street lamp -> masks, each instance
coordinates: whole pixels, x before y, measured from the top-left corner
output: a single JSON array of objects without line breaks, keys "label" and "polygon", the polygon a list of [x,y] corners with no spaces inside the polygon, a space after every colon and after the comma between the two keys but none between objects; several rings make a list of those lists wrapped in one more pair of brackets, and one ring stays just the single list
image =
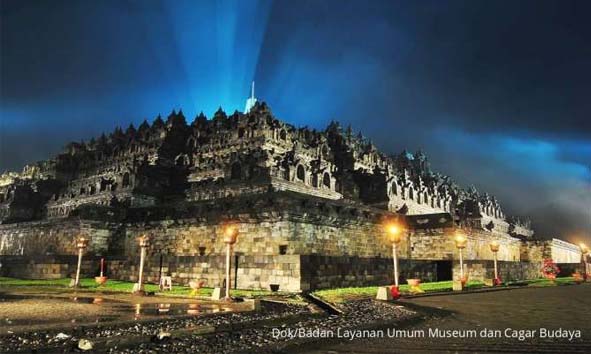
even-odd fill
[{"label": "street lamp", "polygon": [[236,243],[239,232],[237,226],[233,225],[229,225],[225,227],[223,234],[223,242],[226,243],[226,294],[224,300],[227,301],[231,301],[230,292],[230,275],[231,277],[230,265],[232,246]]},{"label": "street lamp", "polygon": [[401,226],[395,222],[391,222],[385,225],[385,230],[389,240],[392,244],[394,275],[395,285],[397,289],[399,285],[398,263],[397,254],[397,245],[401,240],[401,235],[403,230]]},{"label": "street lamp", "polygon": [[89,241],[90,240],[82,236],[79,236],[76,241],[76,247],[78,250],[78,259],[76,275],[75,280],[72,286],[75,287],[79,287],[80,285],[80,274],[82,262],[82,258],[84,250],[87,248]]},{"label": "street lamp", "polygon": [[494,265],[494,285],[499,285],[500,283],[498,276],[497,258],[497,254],[499,250],[500,246],[498,242],[493,240],[490,244],[490,248],[493,253]]},{"label": "street lamp", "polygon": [[140,295],[144,293],[143,280],[143,271],[146,252],[147,247],[149,247],[150,243],[150,239],[148,235],[144,234],[138,238],[138,242],[140,247],[140,264],[139,269],[138,282],[134,285],[133,290],[133,294],[140,294]]},{"label": "street lamp", "polygon": [[463,259],[463,255],[462,251],[466,246],[467,242],[467,238],[463,232],[459,230],[456,233],[454,238],[455,244],[459,251],[460,271],[460,279],[462,283],[462,285],[465,281],[464,274]]},{"label": "street lamp", "polygon": [[582,259],[584,270],[583,279],[586,281],[588,274],[588,272],[587,267],[588,269],[587,262],[587,255],[589,252],[589,248],[586,244],[582,243],[580,243],[579,247],[580,245],[582,255]]}]

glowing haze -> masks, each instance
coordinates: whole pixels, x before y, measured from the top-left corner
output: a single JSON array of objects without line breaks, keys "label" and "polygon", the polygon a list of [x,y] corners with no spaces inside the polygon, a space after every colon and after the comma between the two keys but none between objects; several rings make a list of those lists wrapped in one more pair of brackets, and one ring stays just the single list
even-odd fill
[{"label": "glowing haze", "polygon": [[460,1],[245,1],[64,1],[1,1],[0,125],[0,171],[20,169],[26,163],[51,157],[68,141],[84,139],[147,119],[181,108],[189,120],[201,111],[211,115],[220,105],[228,112],[243,109],[252,79],[257,81],[257,97],[267,102],[277,116],[292,123],[322,129],[332,118],[363,132],[385,152],[422,149],[430,156],[433,168],[450,175],[464,185],[472,184],[497,196],[508,214],[531,215],[539,236],[560,236],[575,242],[589,240],[591,225],[591,100],[587,97],[591,89],[591,30],[587,16],[591,11],[591,3],[580,1],[506,1],[488,2]]}]

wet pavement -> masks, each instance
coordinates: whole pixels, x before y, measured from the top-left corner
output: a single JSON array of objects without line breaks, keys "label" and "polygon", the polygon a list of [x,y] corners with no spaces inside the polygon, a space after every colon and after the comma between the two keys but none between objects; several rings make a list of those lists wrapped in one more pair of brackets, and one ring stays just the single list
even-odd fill
[{"label": "wet pavement", "polygon": [[10,334],[39,329],[61,328],[67,326],[115,322],[164,318],[173,318],[181,316],[197,316],[215,313],[248,311],[252,310],[252,305],[245,303],[226,304],[194,299],[159,297],[141,297],[129,295],[99,294],[91,296],[86,293],[81,296],[69,294],[54,294],[50,296],[33,293],[26,293],[0,292],[0,334]]},{"label": "wet pavement", "polygon": [[[82,341],[92,344],[93,352],[130,353],[179,352],[222,353],[232,352],[242,347],[256,345],[251,342],[262,345],[266,343],[264,339],[260,341],[252,339],[252,329],[256,328],[256,323],[282,323],[305,316],[311,313],[306,305],[262,301],[258,311],[223,312],[184,316],[164,316],[127,321],[114,321],[96,324],[82,324],[78,323],[62,328],[42,328],[16,333],[0,334],[0,353],[62,353],[76,351]],[[164,339],[158,339],[162,334]],[[245,335],[248,331],[251,335]]]},{"label": "wet pavement", "polygon": [[[292,344],[296,341],[288,336],[276,335],[276,332],[283,332],[292,329],[318,328],[327,331],[336,328],[346,328],[350,329],[386,321],[390,323],[417,315],[399,305],[369,300],[360,300],[344,304],[342,315],[329,315],[312,304],[272,301],[266,300],[260,302],[260,309],[253,311],[212,313],[194,316],[155,317],[155,319],[143,319],[131,321],[116,321],[88,325],[76,324],[59,329],[42,328],[15,333],[0,334],[0,352],[19,353],[61,353],[75,351],[78,345],[90,343],[96,352],[123,353],[156,353],[160,352],[175,353],[254,353],[274,352]],[[85,306],[99,306],[84,298]],[[172,308],[182,304],[171,304]]]},{"label": "wet pavement", "polygon": [[[424,321],[411,326],[383,328],[385,338],[367,338],[352,340],[342,340],[337,343],[311,346],[306,349],[296,349],[283,352],[312,354],[430,353],[591,353],[591,283],[577,286],[561,286],[541,288],[529,288],[483,293],[425,297],[402,301],[409,306],[424,306],[441,309],[440,313],[435,313]],[[441,338],[449,333],[451,336],[454,329],[456,338]],[[470,338],[457,338],[463,334]],[[577,339],[577,330],[580,335]]]}]

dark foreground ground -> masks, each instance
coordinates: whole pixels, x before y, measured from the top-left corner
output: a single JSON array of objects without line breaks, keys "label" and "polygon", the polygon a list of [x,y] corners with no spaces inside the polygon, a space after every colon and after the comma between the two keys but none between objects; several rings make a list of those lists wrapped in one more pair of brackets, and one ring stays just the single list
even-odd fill
[{"label": "dark foreground ground", "polygon": [[[0,353],[61,353],[82,352],[105,353],[232,353],[275,352],[293,344],[292,338],[277,336],[273,334],[287,328],[315,328],[325,330],[336,328],[348,329],[380,323],[394,323],[416,317],[416,313],[396,304],[374,301],[369,299],[353,301],[343,305],[341,314],[332,314],[306,302],[289,302],[273,300],[262,300],[257,311],[240,311],[240,307],[247,307],[246,301],[230,305],[201,303],[174,303],[161,304],[153,301],[174,301],[170,299],[142,298],[147,303],[137,304],[137,317],[130,318],[129,304],[122,302],[122,294],[118,299],[104,298],[99,302],[84,298],[73,299],[56,296],[46,299],[12,296],[4,294],[0,309]],[[69,324],[63,322],[68,318],[73,318]]]},{"label": "dark foreground ground", "polygon": [[[378,338],[361,339],[310,345],[305,348],[295,348],[284,352],[289,353],[325,354],[354,353],[374,354],[379,353],[515,353],[591,353],[591,284],[576,286],[565,286],[541,288],[530,288],[474,294],[426,297],[403,301],[404,304],[437,308],[444,311],[422,322],[403,328],[407,334],[425,332],[425,338]],[[429,335],[429,328],[444,330],[476,329],[479,334],[477,338],[434,338]],[[580,330],[581,338],[570,341],[566,338],[540,338],[540,328],[572,330]],[[532,338],[507,338],[505,333],[506,329],[515,329],[536,330]],[[480,332],[484,328],[503,332],[501,338],[480,338]],[[508,336],[519,335],[519,332],[507,331]],[[521,332],[525,335],[532,332]]]},{"label": "dark foreground ground", "polygon": [[[84,352],[117,353],[259,353],[312,353],[492,353],[591,353],[591,283],[583,285],[559,286],[422,297],[391,303],[361,299],[338,304],[339,312],[314,302],[310,303],[295,298],[262,300],[258,311],[247,311],[247,301],[230,305],[199,300],[152,297],[135,298],[128,295],[104,295],[100,298],[71,297],[54,293],[45,297],[21,289],[19,295],[12,289],[0,290],[0,353],[62,353],[81,352],[82,342],[91,343],[93,348]],[[351,334],[361,331],[363,335],[382,332],[382,337],[350,340]],[[541,328],[546,329],[551,336],[541,339]],[[445,331],[455,331],[461,338],[442,338],[454,334]],[[396,338],[388,338],[392,330],[398,330]],[[318,335],[339,334],[318,339]],[[439,330],[439,337],[434,336],[434,330]]]}]

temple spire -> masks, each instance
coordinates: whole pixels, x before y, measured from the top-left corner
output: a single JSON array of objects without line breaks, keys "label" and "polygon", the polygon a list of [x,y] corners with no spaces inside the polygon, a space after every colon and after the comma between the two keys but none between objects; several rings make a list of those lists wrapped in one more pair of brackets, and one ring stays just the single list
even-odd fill
[{"label": "temple spire", "polygon": [[244,112],[245,114],[249,112],[255,104],[257,101],[254,94],[255,84],[254,80],[251,85],[251,94],[249,98],[247,99]]}]

